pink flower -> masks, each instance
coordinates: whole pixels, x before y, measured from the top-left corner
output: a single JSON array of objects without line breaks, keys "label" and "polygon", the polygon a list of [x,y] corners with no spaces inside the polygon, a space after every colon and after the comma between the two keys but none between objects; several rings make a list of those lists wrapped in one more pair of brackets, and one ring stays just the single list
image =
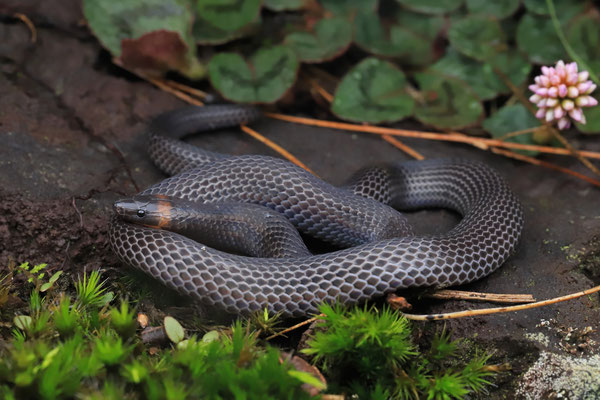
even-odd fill
[{"label": "pink flower", "polygon": [[589,80],[589,73],[585,71],[578,72],[578,67],[576,62],[566,64],[561,60],[553,67],[542,66],[542,75],[536,76],[533,84],[528,87],[534,94],[528,99],[539,108],[536,117],[547,122],[557,121],[558,129],[568,129],[571,125],[571,120],[584,124],[586,120],[582,108],[596,106],[599,102],[590,95],[596,88],[595,84]]}]

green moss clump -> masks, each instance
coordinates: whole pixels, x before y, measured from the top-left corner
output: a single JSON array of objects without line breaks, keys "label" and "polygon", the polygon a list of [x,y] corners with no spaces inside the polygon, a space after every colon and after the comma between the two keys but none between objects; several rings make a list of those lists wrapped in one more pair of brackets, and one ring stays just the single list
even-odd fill
[{"label": "green moss clump", "polygon": [[421,351],[412,341],[409,323],[404,317],[388,308],[379,311],[374,308],[355,308],[349,311],[337,306],[324,305],[319,309],[324,315],[321,326],[324,330],[316,332],[303,352],[314,357],[316,362],[337,382],[342,383],[338,388],[330,384],[330,388],[358,395],[362,399],[416,399],[420,398],[435,399],[461,399],[470,392],[479,391],[489,384],[488,379],[493,373],[487,365],[488,355],[478,354],[465,365],[456,368],[453,358],[456,354],[458,343],[449,339],[449,335],[444,331],[435,336],[428,351]]}]

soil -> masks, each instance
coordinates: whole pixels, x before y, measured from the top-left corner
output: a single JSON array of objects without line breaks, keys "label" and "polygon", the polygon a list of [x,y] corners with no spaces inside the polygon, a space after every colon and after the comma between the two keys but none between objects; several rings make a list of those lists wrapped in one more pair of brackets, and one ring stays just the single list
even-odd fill
[{"label": "soil", "polygon": [[[84,270],[105,269],[109,278],[147,279],[118,263],[106,241],[107,225],[113,201],[165,178],[146,157],[144,128],[151,117],[184,103],[111,64],[109,56],[85,27],[78,0],[3,0],[0,6],[0,238],[0,269],[22,262],[49,263],[49,271],[65,270],[64,279],[75,280]],[[541,300],[579,291],[600,284],[600,189],[566,175],[499,156],[464,145],[406,139],[406,143],[428,157],[464,157],[482,161],[499,170],[524,203],[526,224],[518,250],[505,265],[492,275],[460,289],[498,293],[528,293]],[[599,351],[600,297],[596,294],[567,302],[525,311],[445,322],[455,338],[465,338],[475,346],[496,352],[491,362],[509,364],[513,370],[503,373],[487,399],[515,398],[520,379],[543,351],[582,357]],[[339,185],[357,169],[376,162],[408,159],[405,155],[377,137],[303,126],[265,119],[252,127],[296,155],[323,179]],[[191,142],[206,148],[234,154],[275,154],[248,136],[234,129],[192,138]],[[446,211],[423,211],[409,215],[418,232],[438,232],[448,229],[458,218]],[[416,313],[438,313],[487,306],[460,301],[412,300]],[[150,298],[140,306],[149,312],[157,307],[166,313],[190,305],[190,301],[174,294],[164,299],[158,284],[160,299]],[[600,136],[584,136],[574,131],[566,133],[573,146],[600,152]],[[572,157],[541,157],[583,173],[589,172]],[[12,16],[24,12],[37,26],[37,41],[33,43],[27,26]],[[444,326],[444,321],[417,325],[426,331]],[[397,125],[409,129],[425,129],[410,121]]]}]

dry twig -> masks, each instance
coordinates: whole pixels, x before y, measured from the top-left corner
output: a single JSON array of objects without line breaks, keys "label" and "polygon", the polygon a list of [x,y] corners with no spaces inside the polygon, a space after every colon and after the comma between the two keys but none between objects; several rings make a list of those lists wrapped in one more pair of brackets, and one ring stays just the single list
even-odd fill
[{"label": "dry twig", "polygon": [[501,307],[471,310],[467,310],[449,313],[439,314],[420,315],[410,314],[403,314],[407,319],[423,321],[429,321],[453,319],[459,318],[510,312],[536,308],[553,304],[581,297],[598,292],[600,292],[600,286],[597,286],[590,289],[575,293],[551,299],[532,303],[506,307]]}]

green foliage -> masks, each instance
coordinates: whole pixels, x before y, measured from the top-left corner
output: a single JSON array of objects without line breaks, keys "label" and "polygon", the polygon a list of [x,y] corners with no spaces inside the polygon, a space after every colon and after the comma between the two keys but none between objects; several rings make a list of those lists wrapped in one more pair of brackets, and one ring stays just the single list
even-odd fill
[{"label": "green foliage", "polygon": [[[524,92],[537,64],[553,64],[560,59],[574,60],[590,71],[591,78],[596,80],[600,66],[598,47],[600,13],[596,5],[584,0],[501,0],[320,0],[313,2],[302,0],[240,0],[225,2],[214,0],[84,0],[84,13],[92,30],[104,45],[126,67],[159,75],[173,69],[191,78],[209,78],[211,84],[225,98],[235,102],[258,103],[276,102],[292,89],[298,75],[306,72],[312,79],[321,75],[300,64],[317,64],[343,57],[353,43],[369,54],[378,57],[381,65],[388,64],[406,81],[399,90],[373,94],[374,79],[368,74],[356,74],[368,57],[355,50],[333,69],[348,71],[345,76],[337,76],[339,84],[330,110],[340,118],[352,121],[373,123],[392,122],[413,116],[424,124],[441,129],[459,129],[479,124],[507,106],[514,105],[505,94],[518,90]],[[600,133],[600,112],[586,109],[588,124],[576,126],[585,133]],[[440,73],[453,79],[447,84],[441,84],[431,76]],[[200,53],[212,55],[211,60],[197,58],[195,44],[200,44]],[[524,143],[535,143],[531,134],[518,139]],[[206,49],[206,47],[229,43],[227,48]],[[384,75],[394,82],[393,73],[382,71]],[[251,35],[251,40],[233,42]],[[527,128],[518,125],[515,132]]]},{"label": "green foliage", "polygon": [[45,292],[51,289],[62,273],[62,271],[58,271],[49,278],[47,282],[44,282],[44,278],[46,274],[45,270],[48,265],[44,263],[35,265],[36,266],[31,267],[28,262],[26,262],[21,264],[17,267],[17,271],[26,275],[27,277],[27,281],[34,284],[37,290],[41,292]]},{"label": "green foliage", "polygon": [[493,374],[486,366],[489,356],[477,353],[464,367],[457,367],[452,359],[457,353],[458,343],[450,340],[449,335],[444,331],[434,336],[428,351],[421,351],[413,344],[409,325],[406,319],[388,308],[378,311],[374,308],[357,308],[347,311],[339,306],[322,305],[320,310],[324,315],[321,326],[324,330],[317,330],[304,353],[314,356],[314,360],[339,382],[343,382],[343,387],[360,398],[401,399],[411,398],[444,399],[460,399],[469,393],[479,391],[489,384],[487,378]]},{"label": "green foliage", "polygon": [[112,292],[106,292],[106,288],[104,287],[105,281],[100,283],[100,273],[97,271],[93,271],[88,275],[84,273],[83,279],[79,279],[75,286],[78,302],[85,307],[102,307],[108,304],[112,300],[113,296]]},{"label": "green foliage", "polygon": [[126,338],[132,337],[135,333],[136,327],[136,321],[135,310],[130,310],[129,303],[125,300],[121,300],[119,309],[114,307],[109,310],[110,314],[110,319],[112,328],[118,333],[121,337]]},{"label": "green foliage", "polygon": [[60,336],[64,338],[72,336],[77,331],[80,326],[80,318],[79,313],[76,307],[72,307],[70,297],[66,296],[62,296],[58,305],[55,309],[52,315],[54,326]]},{"label": "green foliage", "polygon": [[[251,324],[235,323],[231,329],[223,332],[210,331],[200,340],[193,336],[161,351],[153,356],[146,355],[145,346],[135,334],[135,312],[126,300],[122,300],[118,307],[108,307],[107,302],[111,300],[99,273],[94,272],[75,283],[77,297],[75,301],[65,293],[52,294],[42,293],[35,287],[30,296],[29,314],[14,317],[13,337],[0,349],[0,397],[4,399],[48,399],[71,398],[100,399],[215,399],[219,398],[244,399],[302,399],[311,397],[302,388],[303,383],[324,386],[308,373],[296,370],[286,362],[282,362],[280,354],[275,348],[258,346],[258,332],[252,329]],[[263,332],[275,323],[276,317],[261,312],[260,324]],[[180,326],[174,319],[169,317],[169,324]]]}]

